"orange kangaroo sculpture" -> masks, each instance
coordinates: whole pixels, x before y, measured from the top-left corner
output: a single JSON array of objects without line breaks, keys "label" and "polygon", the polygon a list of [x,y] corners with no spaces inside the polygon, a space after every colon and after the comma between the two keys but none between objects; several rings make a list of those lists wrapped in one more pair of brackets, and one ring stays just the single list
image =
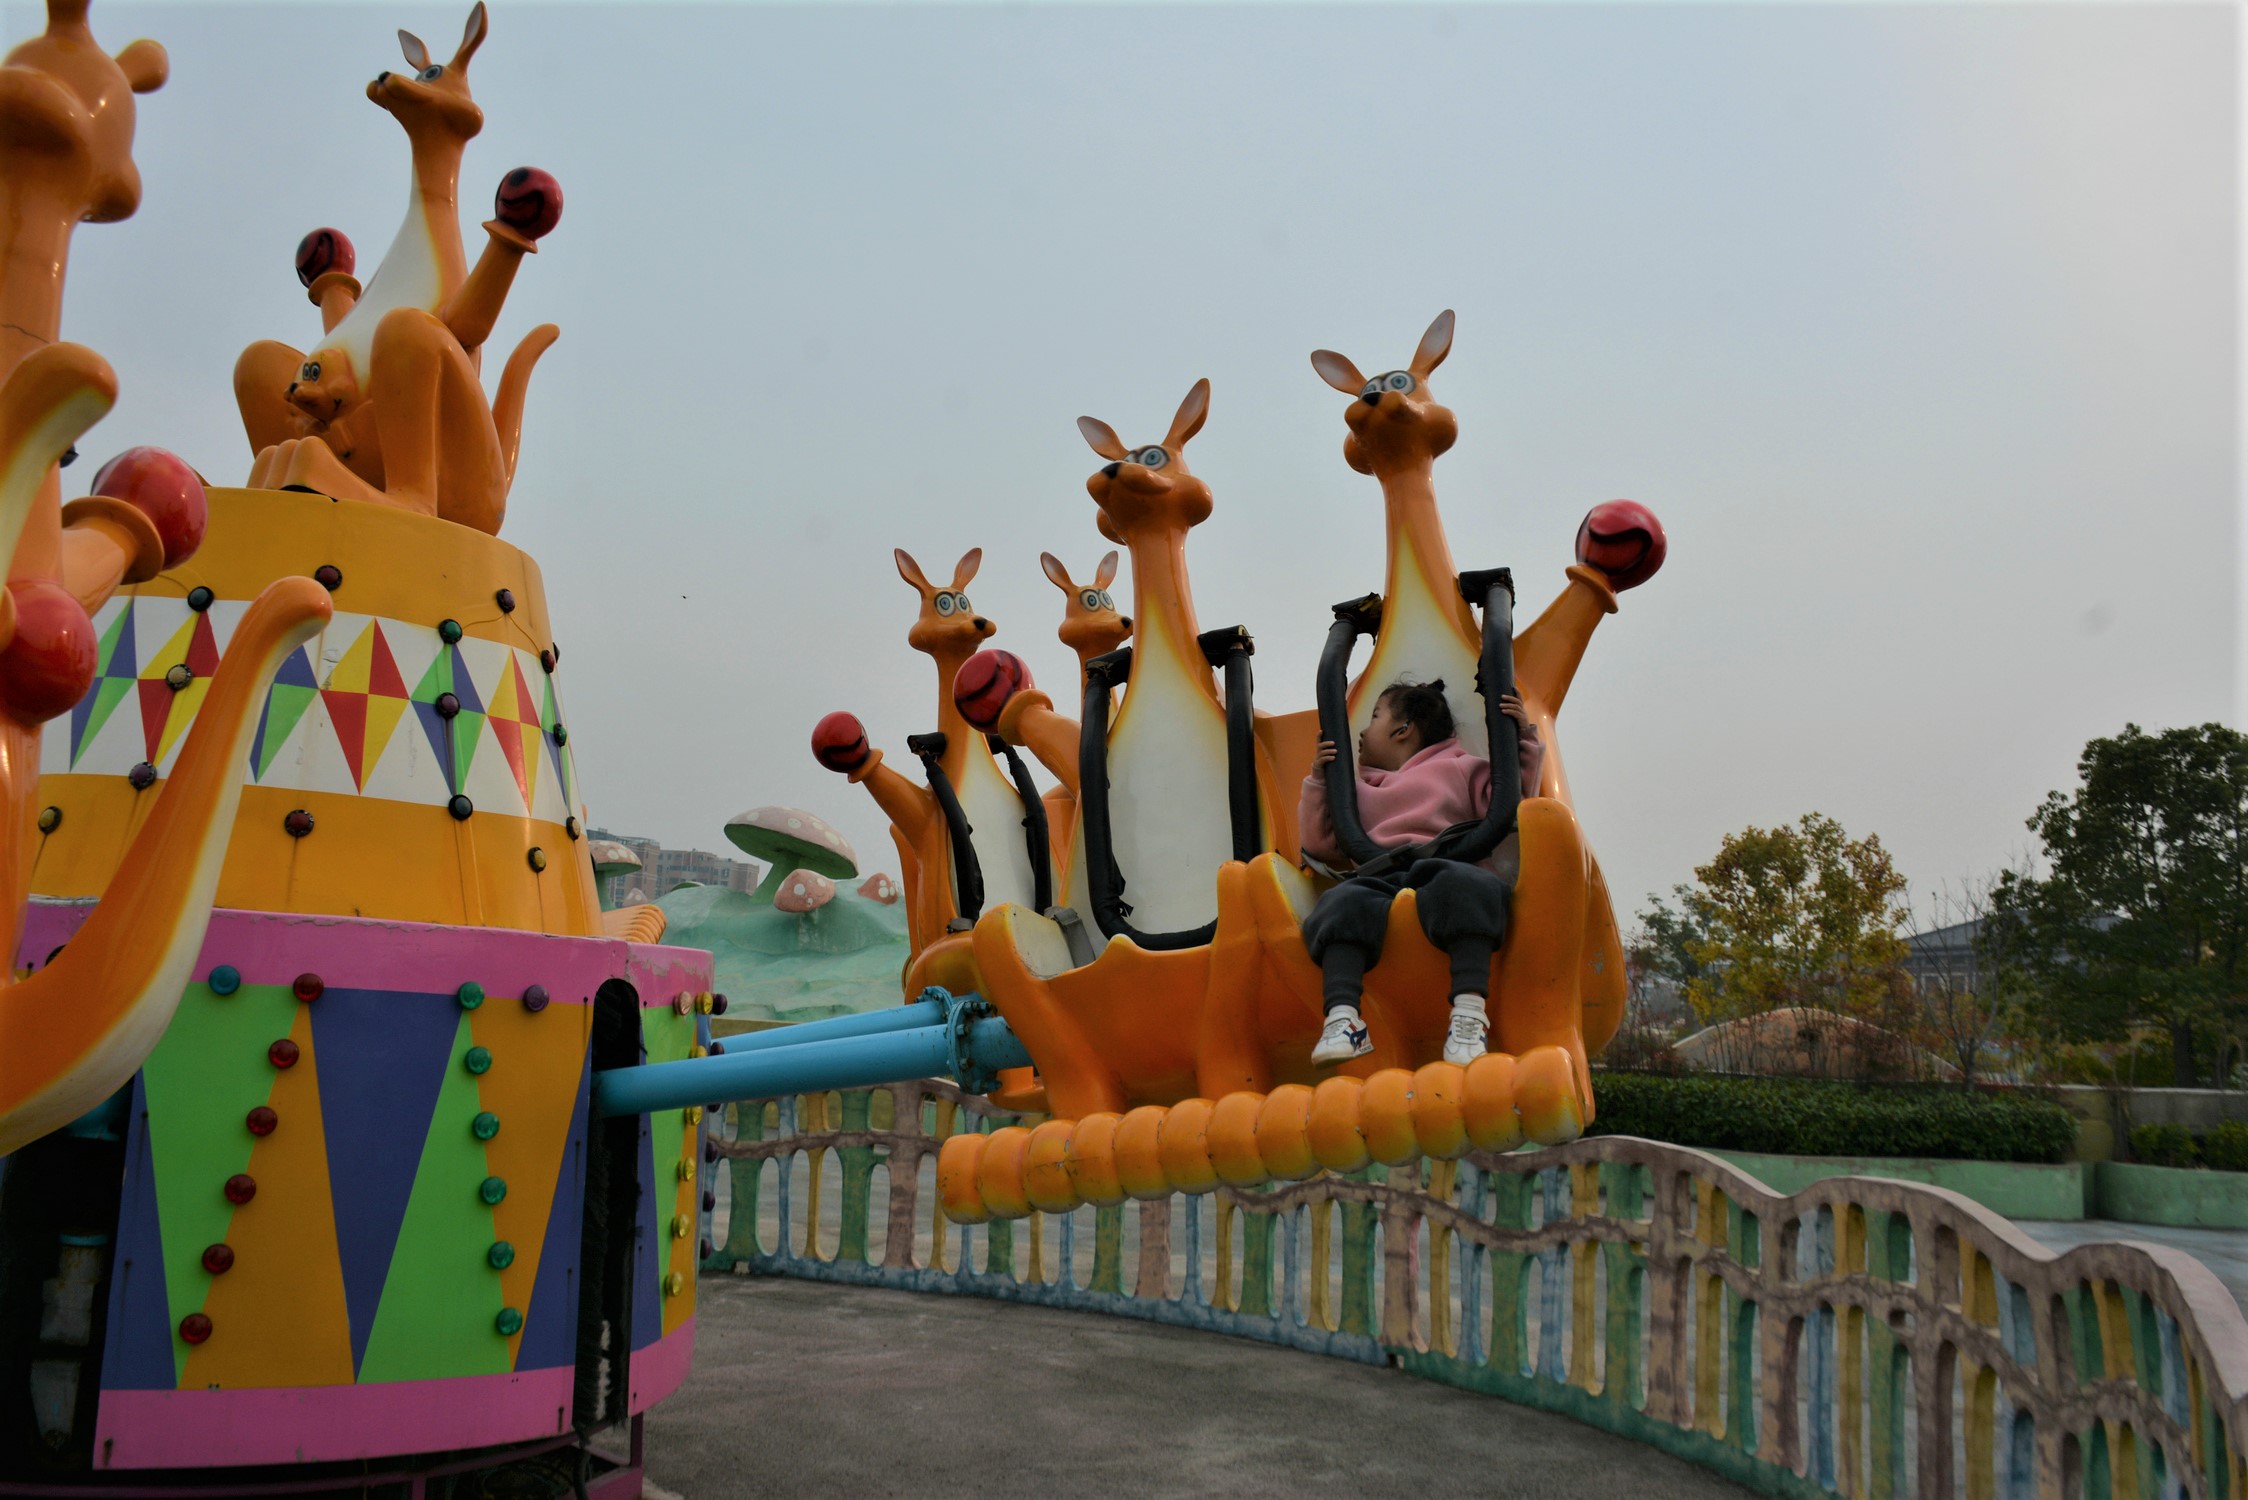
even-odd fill
[{"label": "orange kangaroo sculpture", "polygon": [[341,269],[318,276],[308,290],[322,312],[325,341],[309,355],[271,339],[251,345],[236,362],[235,392],[254,458],[251,487],[294,488],[419,511],[496,535],[501,526],[518,456],[523,403],[532,369],[560,332],[552,323],[534,328],[510,355],[489,405],[480,382],[481,353],[520,264],[559,215],[560,192],[544,174],[517,168],[501,189],[521,199],[520,212],[483,224],[489,240],[473,271],[466,267],[457,206],[458,175],[466,143],[482,130],[483,116],[470,94],[467,66],[488,32],[483,4],[471,11],[460,47],[448,63],[433,65],[423,42],[403,30],[398,35],[412,74],[385,72],[368,85],[367,96],[399,121],[410,139],[415,187],[403,225],[364,291]]},{"label": "orange kangaroo sculpture", "polygon": [[[1105,422],[1081,417],[1080,430],[1106,464],[1087,481],[1104,534],[1130,548],[1134,565],[1134,660],[1121,707],[1109,735],[1110,814],[1114,856],[1128,884],[1134,925],[1152,933],[1191,930],[1215,921],[1211,939],[1183,947],[1146,947],[1118,933],[1087,963],[1072,958],[1061,926],[1020,906],[989,909],[975,928],[975,950],[988,995],[1036,1058],[1056,1116],[1079,1117],[1192,1095],[1205,1082],[1256,1069],[1240,1052],[1258,1045],[1235,1027],[1213,1033],[1208,1024],[1210,997],[1224,990],[1261,995],[1257,935],[1241,884],[1251,867],[1232,859],[1225,712],[1201,647],[1185,559],[1185,535],[1213,511],[1210,488],[1187,468],[1183,449],[1208,416],[1208,381],[1190,390],[1162,443],[1128,449]],[[1073,790],[1077,783],[1078,723],[1055,712],[1043,693],[1024,691],[1012,697],[999,718],[1004,737],[1027,745]],[[1081,808],[1063,903],[1085,911],[1089,892]],[[1259,750],[1257,779],[1265,848],[1283,823],[1268,761]]]},{"label": "orange kangaroo sculpture", "polygon": [[[910,646],[935,660],[939,730],[945,742],[937,763],[953,787],[972,830],[972,843],[983,881],[985,906],[1034,900],[1035,878],[1022,832],[1023,809],[1016,788],[998,766],[982,732],[970,726],[952,699],[955,673],[997,629],[989,619],[974,612],[964,591],[980,567],[980,547],[962,556],[947,586],[932,584],[909,553],[893,550],[898,573],[920,595],[921,607],[907,638]],[[947,821],[934,792],[885,765],[882,750],[866,748],[863,726],[845,714],[855,755],[821,754],[822,762],[868,790],[891,822],[905,886],[911,950],[903,987],[909,996],[932,984],[960,994],[980,989],[967,922],[958,905],[953,848]]]},{"label": "orange kangaroo sculpture", "polygon": [[[1518,1112],[1528,1138],[1549,1144],[1575,1138],[1593,1116],[1587,1055],[1606,1043],[1621,1013],[1624,977],[1621,947],[1604,881],[1576,823],[1554,723],[1594,627],[1617,608],[1615,591],[1601,573],[1581,564],[1568,568],[1568,588],[1514,641],[1516,683],[1546,742],[1540,786],[1526,789],[1519,815],[1519,872],[1509,941],[1494,963],[1491,1007],[1495,1050],[1512,1058]],[[1434,399],[1428,378],[1450,351],[1455,319],[1448,310],[1431,324],[1407,367],[1365,378],[1346,357],[1322,349],[1311,360],[1323,380],[1354,398],[1346,411],[1345,461],[1381,482],[1387,516],[1389,559],[1381,630],[1369,663],[1352,688],[1353,726],[1363,723],[1379,690],[1402,676],[1446,680],[1463,739],[1486,751],[1482,699],[1473,689],[1481,637],[1460,592],[1435,499],[1432,464],[1457,439],[1456,417]],[[1355,1069],[1414,1068],[1435,1055],[1448,1007],[1444,956],[1422,936],[1409,891],[1394,904],[1381,962],[1366,977],[1366,1008],[1377,1051]],[[1261,930],[1276,967],[1308,1004],[1317,1000],[1320,977],[1301,944],[1300,920],[1315,895],[1300,873],[1268,860],[1252,885]]]},{"label": "orange kangaroo sculpture", "polygon": [[[1080,662],[1079,696],[1082,700],[1088,661],[1121,647],[1132,635],[1132,617],[1120,614],[1107,588],[1118,572],[1119,554],[1113,550],[1102,556],[1091,584],[1076,583],[1059,560],[1050,553],[1039,554],[1044,573],[1065,596],[1065,615],[1057,634],[1062,643],[1073,650]],[[1070,765],[1068,780],[1044,793],[1056,868],[1067,870],[1074,841],[1076,811],[1075,764]]]},{"label": "orange kangaroo sculpture", "polygon": [[[129,502],[96,496],[61,507],[57,459],[114,404],[116,378],[98,354],[58,340],[63,273],[75,224],[121,220],[137,209],[141,182],[131,155],[136,95],[161,87],[169,67],[162,47],[137,40],[112,59],[91,37],[84,0],[49,0],[46,31],[14,49],[0,66],[0,550],[9,580],[0,609],[0,938],[14,954],[38,827],[33,808],[41,723],[67,708],[91,680],[95,646],[87,613],[122,583],[145,581],[173,561],[154,521]],[[100,906],[60,957],[32,976],[0,987],[0,1154],[11,1152],[93,1108],[131,1078],[168,1023],[199,952],[242,786],[241,765],[273,672],[331,616],[327,593],[307,578],[273,583],[242,618],[174,770],[138,830]]]}]

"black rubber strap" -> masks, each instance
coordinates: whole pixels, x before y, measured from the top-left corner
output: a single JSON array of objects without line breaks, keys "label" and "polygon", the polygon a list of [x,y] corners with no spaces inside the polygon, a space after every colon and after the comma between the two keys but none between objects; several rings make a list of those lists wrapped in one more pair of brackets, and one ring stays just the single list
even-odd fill
[{"label": "black rubber strap", "polygon": [[1257,776],[1252,669],[1249,661],[1254,652],[1254,640],[1243,627],[1235,626],[1203,633],[1197,640],[1207,660],[1224,673],[1228,766],[1228,806],[1233,858],[1244,863],[1255,859],[1265,848]]},{"label": "black rubber strap", "polygon": [[1027,767],[1016,749],[997,734],[986,734],[987,744],[995,756],[1003,757],[1024,811],[1022,824],[1034,882],[1033,910],[1043,913],[1053,905],[1050,829],[1045,805],[1036,790]]},{"label": "black rubber strap", "polygon": [[930,788],[944,817],[953,864],[957,918],[972,923],[981,913],[984,897],[983,877],[972,839],[973,832],[955,790],[940,762],[948,744],[947,737],[940,732],[908,737],[908,749],[922,761]]}]

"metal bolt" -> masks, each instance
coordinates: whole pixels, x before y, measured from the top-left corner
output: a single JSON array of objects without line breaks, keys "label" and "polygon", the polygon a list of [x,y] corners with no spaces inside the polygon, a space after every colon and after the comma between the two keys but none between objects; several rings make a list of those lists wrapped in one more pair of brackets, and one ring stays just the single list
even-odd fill
[{"label": "metal bolt", "polygon": [[339,588],[343,580],[343,576],[339,568],[331,564],[324,564],[317,567],[313,575],[315,580],[331,593]]},{"label": "metal bolt", "polygon": [[146,760],[135,764],[128,772],[128,783],[136,790],[144,790],[157,780],[157,771],[154,765]]},{"label": "metal bolt", "polygon": [[313,831],[315,824],[314,816],[307,810],[299,808],[293,810],[286,815],[284,821],[285,831],[292,837],[301,839]]},{"label": "metal bolt", "polygon": [[544,987],[536,983],[526,987],[521,997],[521,1001],[525,1010],[535,1014],[544,1010],[550,1002],[548,993]]},{"label": "metal bolt", "polygon": [[663,1284],[666,1296],[678,1296],[685,1290],[686,1280],[683,1274],[675,1270],[666,1274]]},{"label": "metal bolt", "polygon": [[581,827],[575,816],[566,817],[565,830],[569,838],[573,841],[577,841],[581,836]]},{"label": "metal bolt", "polygon": [[176,664],[167,670],[164,680],[173,691],[181,691],[195,680],[195,672],[184,663]]},{"label": "metal bolt", "polygon": [[474,1010],[484,1002],[485,992],[482,986],[473,980],[462,983],[456,990],[456,1000],[462,1010]]},{"label": "metal bolt", "polygon": [[671,1226],[673,1238],[684,1238],[693,1230],[693,1221],[687,1214],[680,1214],[675,1216]]},{"label": "metal bolt", "polygon": [[227,1179],[223,1188],[224,1195],[230,1202],[239,1206],[247,1203],[253,1199],[257,1191],[257,1185],[254,1179],[245,1173],[237,1173]]},{"label": "metal bolt", "polygon": [[522,1313],[513,1307],[504,1307],[493,1321],[496,1331],[503,1336],[511,1337],[520,1331],[523,1326],[524,1320]]},{"label": "metal bolt", "polygon": [[714,1039],[710,1046],[709,1050],[711,1055],[724,1055],[726,1050],[723,1041]]},{"label": "metal bolt", "polygon": [[498,606],[503,613],[512,613],[516,607],[516,600],[511,590],[503,587],[496,592],[495,599]]},{"label": "metal bolt", "polygon": [[294,1066],[299,1061],[300,1051],[296,1043],[286,1037],[275,1041],[269,1046],[268,1055],[269,1062],[278,1069],[286,1069]]},{"label": "metal bolt", "polygon": [[483,1202],[489,1205],[496,1205],[503,1201],[507,1194],[507,1185],[504,1180],[496,1176],[489,1176],[480,1184],[479,1194]]},{"label": "metal bolt", "polygon": [[205,586],[198,586],[190,590],[185,599],[191,611],[200,613],[208,610],[215,598],[213,591]]},{"label": "metal bolt", "polygon": [[211,1320],[203,1313],[191,1313],[183,1318],[178,1325],[178,1336],[188,1344],[199,1345],[209,1338],[213,1330]]},{"label": "metal bolt", "polygon": [[452,818],[465,822],[472,814],[474,809],[471,800],[464,795],[457,794],[449,799],[447,806]]},{"label": "metal bolt", "polygon": [[62,810],[57,806],[50,805],[42,809],[39,815],[37,827],[42,834],[52,833],[60,824],[63,818]]},{"label": "metal bolt", "polygon": [[241,976],[239,970],[232,965],[222,964],[213,968],[207,978],[207,984],[214,993],[223,996],[233,994],[241,985]]},{"label": "metal bolt", "polygon": [[711,1013],[715,1015],[722,1015],[726,1012],[728,1003],[726,995],[722,993],[717,993],[712,996],[712,1008]]},{"label": "metal bolt", "polygon": [[495,1242],[491,1245],[487,1253],[488,1264],[495,1269],[504,1269],[513,1263],[515,1253],[513,1245],[505,1240]]},{"label": "metal bolt", "polygon": [[276,1112],[270,1107],[261,1105],[251,1109],[245,1116],[245,1125],[253,1135],[263,1137],[272,1134],[277,1126],[278,1120]]},{"label": "metal bolt", "polygon": [[550,676],[555,671],[556,659],[555,653],[550,649],[540,651],[540,661],[543,671]]},{"label": "metal bolt", "polygon": [[448,720],[454,718],[460,712],[460,703],[457,695],[449,691],[438,694],[433,706],[439,717]]},{"label": "metal bolt", "polygon": [[689,1105],[683,1111],[686,1122],[691,1125],[699,1124],[703,1117],[704,1110],[702,1105]]},{"label": "metal bolt", "polygon": [[472,1134],[479,1140],[489,1141],[499,1133],[501,1121],[497,1115],[488,1111],[477,1113],[471,1123]]},{"label": "metal bolt", "polygon": [[567,744],[569,736],[565,725],[558,722],[552,727],[551,734],[553,740],[556,745],[562,745]]},{"label": "metal bolt", "polygon": [[221,1275],[231,1269],[235,1260],[235,1253],[231,1247],[222,1242],[210,1245],[201,1254],[201,1264],[208,1274]]},{"label": "metal bolt", "polygon": [[492,1056],[488,1049],[480,1046],[472,1046],[463,1057],[464,1066],[472,1074],[481,1075],[488,1071],[492,1063]]},{"label": "metal bolt", "polygon": [[714,1211],[716,1204],[716,1195],[714,1191],[704,1190],[701,1199],[701,1207],[704,1212]]},{"label": "metal bolt", "polygon": [[299,975],[292,983],[292,992],[298,1001],[308,1003],[318,1000],[324,992],[324,981],[318,974],[308,972]]},{"label": "metal bolt", "polygon": [[675,1164],[675,1174],[678,1180],[683,1182],[691,1179],[694,1175],[694,1169],[691,1163],[683,1159]]},{"label": "metal bolt", "polygon": [[534,846],[527,851],[527,863],[534,872],[543,872],[547,867],[548,859],[542,847]]},{"label": "metal bolt", "polygon": [[457,644],[463,637],[465,631],[458,620],[448,618],[440,622],[438,629],[441,639],[448,644]]}]

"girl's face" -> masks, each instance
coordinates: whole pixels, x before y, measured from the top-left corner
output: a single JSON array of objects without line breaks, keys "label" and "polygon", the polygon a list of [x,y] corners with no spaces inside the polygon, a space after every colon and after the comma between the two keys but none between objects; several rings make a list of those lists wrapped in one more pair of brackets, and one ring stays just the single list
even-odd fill
[{"label": "girl's face", "polygon": [[1377,701],[1372,717],[1358,738],[1358,756],[1362,765],[1378,769],[1399,770],[1417,749],[1417,734],[1409,723],[1394,712],[1391,699],[1385,695]]}]

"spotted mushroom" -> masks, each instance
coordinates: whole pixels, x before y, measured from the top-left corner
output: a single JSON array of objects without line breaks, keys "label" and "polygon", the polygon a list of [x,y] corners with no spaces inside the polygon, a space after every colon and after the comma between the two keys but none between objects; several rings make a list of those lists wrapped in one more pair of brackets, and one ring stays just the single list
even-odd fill
[{"label": "spotted mushroom", "polygon": [[859,885],[858,894],[866,899],[886,905],[895,904],[900,897],[900,890],[895,880],[885,872],[877,872]]},{"label": "spotted mushroom", "polygon": [[[781,906],[780,895],[798,871],[808,871],[827,882],[859,873],[854,849],[838,830],[817,815],[800,809],[769,806],[752,809],[729,820],[724,830],[729,840],[744,852],[770,862],[769,872],[754,894],[754,899]],[[834,888],[829,884],[828,895],[805,906],[781,907],[786,910],[809,911],[832,897]]]},{"label": "spotted mushroom", "polygon": [[[600,888],[605,891],[611,878],[642,869],[642,861],[630,847],[618,841],[595,839],[587,842],[587,852]],[[623,904],[636,904],[629,897]]]},{"label": "spotted mushroom", "polygon": [[790,874],[772,898],[773,908],[778,911],[801,914],[817,910],[833,899],[837,890],[835,882],[828,877],[800,867]]}]

